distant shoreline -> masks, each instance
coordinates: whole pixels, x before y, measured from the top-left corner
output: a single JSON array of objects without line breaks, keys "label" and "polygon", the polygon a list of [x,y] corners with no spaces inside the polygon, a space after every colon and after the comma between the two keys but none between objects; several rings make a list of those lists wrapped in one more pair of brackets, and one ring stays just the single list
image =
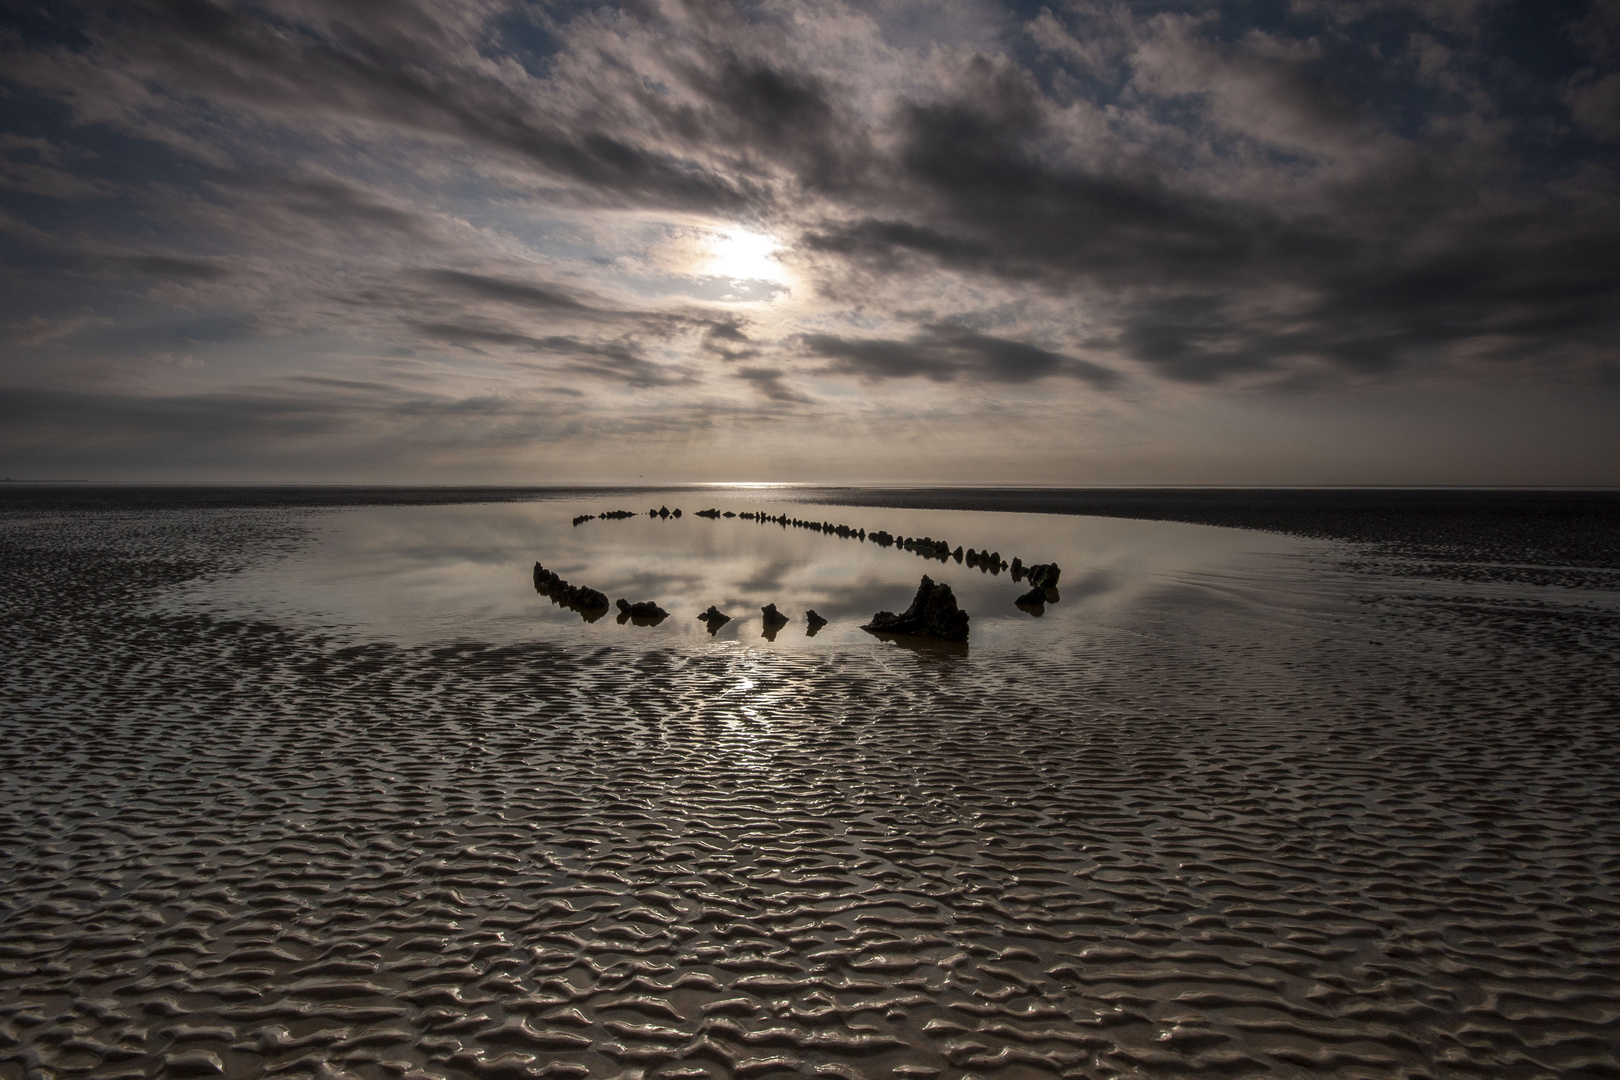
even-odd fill
[{"label": "distant shoreline", "polygon": [[1620,491],[1525,489],[1267,489],[1263,488],[1097,489],[920,489],[842,493],[818,500],[848,505],[1083,515],[1169,521],[1251,529],[1310,537],[1396,545],[1435,555],[1444,552],[1512,561],[1538,560],[1560,565],[1620,567]]},{"label": "distant shoreline", "polygon": [[1260,530],[1302,536],[1395,545],[1427,558],[1469,557],[1567,566],[1620,567],[1620,489],[1356,488],[1088,488],[932,487],[790,487],[550,486],[424,487],[357,485],[235,485],[60,483],[13,482],[0,489],[0,512],[43,512],[398,506],[633,498],[639,494],[691,493],[692,501],[742,506],[785,501],[843,506],[1082,515],[1169,521]]}]

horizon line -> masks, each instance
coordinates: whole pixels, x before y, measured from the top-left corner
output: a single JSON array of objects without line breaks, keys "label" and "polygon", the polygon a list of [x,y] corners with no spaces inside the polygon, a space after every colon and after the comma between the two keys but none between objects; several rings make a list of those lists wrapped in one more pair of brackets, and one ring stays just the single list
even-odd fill
[{"label": "horizon line", "polygon": [[174,480],[24,479],[4,477],[0,484],[36,487],[118,487],[350,489],[536,491],[612,489],[627,490],[727,489],[731,490],[826,489],[1080,491],[1564,491],[1620,493],[1620,485],[1448,483],[1232,483],[1044,484],[983,482],[965,483],[900,481],[672,481],[668,482],[576,481],[480,483],[302,480]]}]

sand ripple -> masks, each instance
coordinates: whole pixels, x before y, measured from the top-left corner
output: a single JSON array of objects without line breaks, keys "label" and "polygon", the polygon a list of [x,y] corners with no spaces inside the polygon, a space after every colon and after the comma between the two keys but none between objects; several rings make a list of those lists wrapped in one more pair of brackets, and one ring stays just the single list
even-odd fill
[{"label": "sand ripple", "polygon": [[409,648],[145,607],[158,590],[298,541],[296,512],[14,516],[0,530],[0,775],[0,1076],[724,1077],[1485,1076],[1620,1076],[1620,726],[1620,627],[1609,613],[1416,598],[1375,604],[1355,626],[1232,634],[1106,634],[988,660],[868,651],[842,656],[465,644]]}]

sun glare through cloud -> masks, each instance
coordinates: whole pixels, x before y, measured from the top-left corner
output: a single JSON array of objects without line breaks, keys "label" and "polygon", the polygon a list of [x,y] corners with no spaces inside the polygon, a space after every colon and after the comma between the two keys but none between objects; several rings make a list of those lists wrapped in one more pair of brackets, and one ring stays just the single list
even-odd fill
[{"label": "sun glare through cloud", "polygon": [[740,228],[716,233],[709,242],[709,257],[704,267],[705,274],[739,281],[748,280],[781,280],[784,269],[776,255],[779,245],[775,237]]}]

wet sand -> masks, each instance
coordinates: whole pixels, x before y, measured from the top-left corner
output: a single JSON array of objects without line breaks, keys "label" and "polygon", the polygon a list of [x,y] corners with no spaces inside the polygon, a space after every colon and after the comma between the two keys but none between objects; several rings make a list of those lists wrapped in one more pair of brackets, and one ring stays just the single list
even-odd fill
[{"label": "wet sand", "polygon": [[152,509],[13,504],[0,522],[0,775],[0,1075],[582,1077],[1481,1076],[1619,1076],[1620,968],[1620,622],[1606,606],[1415,590],[1305,641],[1286,625],[1244,636],[1149,631],[982,659],[877,651],[816,654],[658,647],[359,643],[342,632],[162,609],[156,602],[180,584],[238,569],[308,542],[309,510],[248,500]]}]

